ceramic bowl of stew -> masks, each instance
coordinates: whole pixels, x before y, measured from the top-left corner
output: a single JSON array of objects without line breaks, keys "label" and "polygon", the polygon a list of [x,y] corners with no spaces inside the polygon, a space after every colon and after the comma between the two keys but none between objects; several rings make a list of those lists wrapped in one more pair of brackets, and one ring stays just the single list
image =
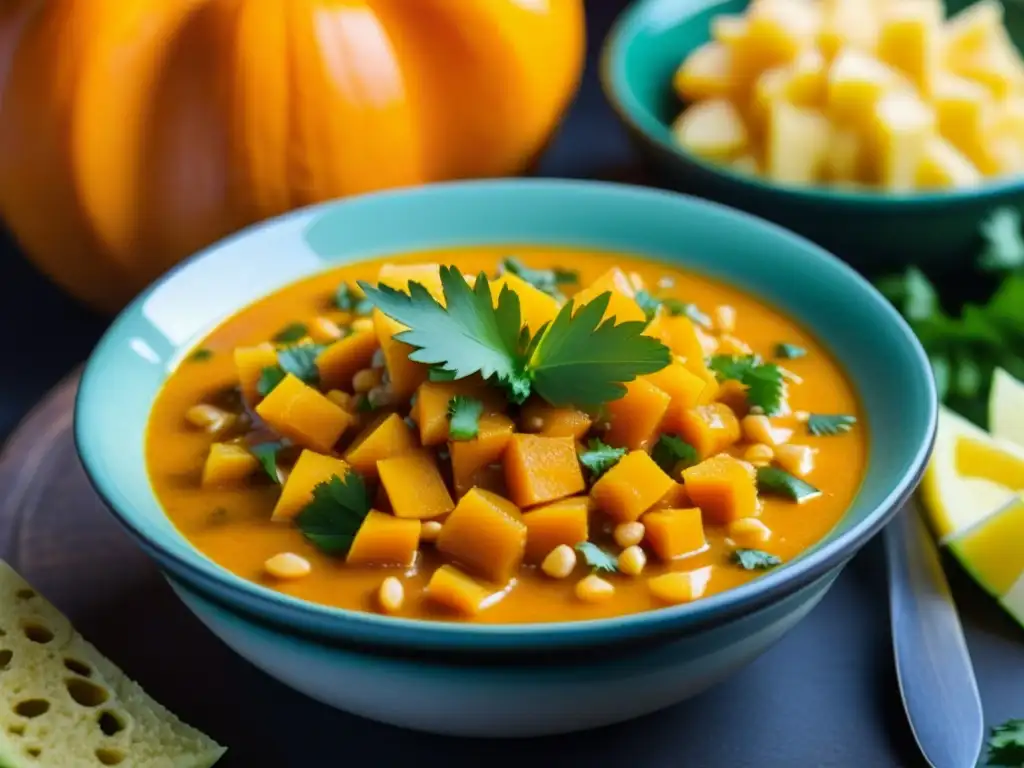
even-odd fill
[{"label": "ceramic bowl of stew", "polygon": [[[683,149],[673,137],[672,124],[685,106],[673,88],[673,74],[688,55],[711,40],[713,20],[724,14],[743,14],[749,6],[748,0],[637,0],[620,17],[603,45],[601,75],[604,92],[637,149],[659,180],[667,187],[727,204],[773,221],[808,238],[867,273],[895,271],[911,262],[942,272],[953,272],[969,262],[980,246],[980,224],[998,208],[1024,206],[1024,179],[1017,173],[984,179],[980,186],[899,193],[842,187],[778,185],[721,164],[713,164]],[[1018,48],[1024,43],[1024,5],[1004,2],[1004,26]],[[943,4],[949,16],[973,4],[973,0],[947,0]]]},{"label": "ceramic bowl of stew", "polygon": [[[157,564],[183,602],[230,647],[272,676],[328,705],[388,723],[431,732],[478,736],[533,736],[602,726],[653,712],[699,692],[760,654],[814,608],[848,560],[878,532],[914,490],[930,452],[936,425],[936,396],[927,360],[913,334],[882,296],[845,264],[804,239],[747,214],[678,194],[596,182],[519,180],[457,183],[371,195],[309,208],[243,231],[193,257],[149,288],[115,320],[86,365],[76,406],[76,442],[88,476],[119,522]],[[495,375],[481,370],[482,347]]]}]

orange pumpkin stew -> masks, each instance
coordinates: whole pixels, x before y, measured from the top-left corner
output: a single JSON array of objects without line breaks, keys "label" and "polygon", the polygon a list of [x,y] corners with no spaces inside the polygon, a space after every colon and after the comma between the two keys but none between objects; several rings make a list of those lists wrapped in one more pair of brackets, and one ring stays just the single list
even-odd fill
[{"label": "orange pumpkin stew", "polygon": [[727,285],[631,256],[539,248],[485,249],[415,254],[349,266],[288,287],[237,314],[209,335],[173,372],[152,411],[147,441],[148,466],[155,493],[182,534],[215,562],[247,579],[315,603],[417,618],[502,623],[578,620],[621,615],[700,599],[746,583],[814,545],[839,521],[861,483],[866,461],[866,428],[850,383],[816,338],[774,309]]}]

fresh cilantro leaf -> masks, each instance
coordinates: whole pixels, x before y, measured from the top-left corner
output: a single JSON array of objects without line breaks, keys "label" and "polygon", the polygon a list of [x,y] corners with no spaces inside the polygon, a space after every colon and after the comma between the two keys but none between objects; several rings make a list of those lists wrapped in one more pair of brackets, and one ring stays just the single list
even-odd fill
[{"label": "fresh cilantro leaf", "polygon": [[733,551],[731,555],[733,562],[746,570],[767,570],[782,564],[782,560],[778,557],[774,555],[760,550],[752,549],[744,549],[740,548]]},{"label": "fresh cilantro leaf", "polygon": [[589,471],[591,480],[595,481],[616,464],[627,453],[627,449],[613,447],[596,438],[591,438],[588,443],[587,449],[578,455],[580,463]]},{"label": "fresh cilantro leaf", "polygon": [[940,310],[938,295],[933,285],[917,267],[911,267],[901,276],[892,276],[881,279],[876,286],[900,311],[911,322],[926,320]]},{"label": "fresh cilantro leaf", "polygon": [[1014,719],[993,728],[988,743],[989,751],[986,765],[1004,768],[1021,768],[1024,764],[1024,719]]},{"label": "fresh cilantro leaf", "polygon": [[780,496],[800,504],[823,495],[821,491],[803,480],[777,467],[759,467],[757,471],[757,480],[758,488],[762,493]]},{"label": "fresh cilantro leaf", "polygon": [[796,359],[804,357],[807,353],[805,349],[796,345],[785,343],[779,343],[775,345],[774,353],[774,357],[781,359]]},{"label": "fresh cilantro leaf", "polygon": [[308,332],[308,326],[303,323],[296,322],[291,323],[280,330],[272,339],[275,343],[288,344],[296,342],[307,336]]},{"label": "fresh cilantro leaf", "polygon": [[208,360],[213,357],[213,351],[207,348],[198,348],[188,355],[187,360],[191,362],[200,362]]},{"label": "fresh cilantro leaf", "polygon": [[519,350],[521,319],[519,297],[504,285],[495,308],[488,279],[481,273],[472,289],[457,268],[441,266],[440,275],[446,306],[438,303],[421,283],[409,282],[408,293],[383,285],[375,287],[364,282],[359,283],[370,301],[386,315],[409,327],[396,335],[397,339],[414,347],[409,359],[430,365],[440,365],[460,379],[479,372],[484,379],[494,378],[509,390],[512,401],[521,404],[529,394],[529,382],[524,372]]},{"label": "fresh cilantro leaf", "polygon": [[357,412],[364,413],[372,412],[376,409],[376,405],[371,400],[365,392],[358,397],[356,404]]},{"label": "fresh cilantro leaf", "polygon": [[582,555],[587,565],[595,572],[616,572],[618,568],[617,558],[591,542],[585,541],[575,545],[575,550]]},{"label": "fresh cilantro leaf", "polygon": [[483,403],[479,400],[471,397],[456,395],[449,400],[447,412],[450,421],[449,430],[449,439],[462,441],[474,439],[479,433],[479,419],[483,411]]},{"label": "fresh cilantro leaf", "polygon": [[810,414],[807,424],[808,433],[815,436],[833,436],[850,431],[857,421],[856,417],[842,414]]},{"label": "fresh cilantro leaf", "polygon": [[676,436],[668,434],[661,434],[651,453],[652,458],[666,474],[673,476],[680,464],[689,467],[698,461],[697,451],[691,444]]},{"label": "fresh cilantro leaf", "polygon": [[662,301],[655,297],[645,290],[641,290],[636,293],[634,299],[644,312],[648,322],[653,320],[659,308],[662,304]]},{"label": "fresh cilantro leaf", "polygon": [[372,311],[373,305],[364,297],[359,296],[348,284],[343,282],[338,287],[335,293],[333,302],[335,307],[340,310],[352,313],[359,316],[367,315]]},{"label": "fresh cilantro leaf", "polygon": [[250,451],[260,462],[267,475],[276,483],[280,483],[280,478],[277,466],[277,458],[279,451],[286,445],[280,441],[273,442],[267,442],[252,446]]},{"label": "fresh cilantro leaf", "polygon": [[444,368],[444,366],[436,365],[429,368],[428,373],[428,379],[432,382],[449,382],[455,380],[455,373]]},{"label": "fresh cilantro leaf", "polygon": [[719,380],[738,380],[747,388],[746,395],[749,405],[759,407],[769,416],[778,414],[781,409],[785,393],[784,381],[781,369],[773,363],[762,362],[756,355],[735,356],[717,355],[712,357],[709,366],[716,374]]},{"label": "fresh cilantro leaf", "polygon": [[561,301],[564,297],[557,286],[578,283],[579,279],[578,272],[559,268],[549,269],[534,269],[528,267],[515,257],[506,257],[501,263],[500,271],[511,273],[545,293]]},{"label": "fresh cilantro leaf", "polygon": [[284,348],[278,351],[278,360],[280,367],[287,373],[291,373],[307,384],[316,385],[319,381],[319,371],[316,365],[316,359],[324,348],[321,344],[303,344]]},{"label": "fresh cilantro leaf", "polygon": [[566,303],[530,352],[527,365],[536,392],[552,405],[563,406],[571,404],[586,407],[618,399],[626,393],[624,383],[634,380],[637,376],[661,370],[671,362],[671,355],[667,347],[655,338],[643,335],[646,325],[641,322],[616,323],[611,319],[601,322],[609,302],[610,293],[605,292],[573,313],[573,302]]},{"label": "fresh cilantro leaf", "polygon": [[285,371],[279,366],[272,366],[263,368],[257,383],[257,391],[260,396],[265,397],[285,378]]},{"label": "fresh cilantro leaf", "polygon": [[344,555],[349,549],[364,519],[371,509],[371,501],[363,480],[355,471],[349,471],[343,479],[334,474],[328,481],[316,485],[313,489],[311,502],[299,512],[295,519],[296,524],[305,537],[326,554]]},{"label": "fresh cilantro leaf", "polygon": [[673,298],[667,298],[662,300],[662,305],[671,316],[677,316],[682,315],[688,317],[692,322],[705,328],[710,328],[712,324],[710,317],[701,311],[695,304],[686,302]]},{"label": "fresh cilantro leaf", "polygon": [[979,266],[986,271],[1004,271],[1024,267],[1024,239],[1021,232],[1021,215],[1017,209],[1010,207],[1004,207],[994,211],[980,226],[985,245],[978,259]]}]

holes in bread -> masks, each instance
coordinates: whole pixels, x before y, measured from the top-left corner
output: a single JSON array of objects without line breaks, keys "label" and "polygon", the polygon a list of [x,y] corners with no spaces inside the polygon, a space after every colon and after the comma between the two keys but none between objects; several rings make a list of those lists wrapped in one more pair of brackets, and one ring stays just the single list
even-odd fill
[{"label": "holes in bread", "polygon": [[9,667],[13,657],[13,651],[6,649],[0,649],[0,672],[4,671]]},{"label": "holes in bread", "polygon": [[67,690],[74,701],[84,707],[97,707],[108,700],[109,694],[106,689],[88,680],[76,677],[64,680]]},{"label": "holes in bread", "polygon": [[65,668],[77,675],[84,677],[91,677],[92,671],[91,667],[86,663],[74,658],[64,658],[64,664]]},{"label": "holes in bread", "polygon": [[24,588],[18,590],[15,595],[17,599],[22,600],[28,600],[33,598],[36,596],[36,592],[33,590],[28,588]]},{"label": "holes in bread", "polygon": [[29,699],[18,703],[14,707],[14,712],[23,717],[31,719],[44,715],[50,708],[50,703],[44,699]]},{"label": "holes in bread", "polygon": [[126,757],[125,753],[120,750],[108,748],[100,748],[96,750],[95,754],[100,763],[105,766],[114,766],[118,765],[124,761]]},{"label": "holes in bread", "polygon": [[98,725],[105,736],[113,736],[127,728],[122,715],[112,710],[103,710],[98,717]]},{"label": "holes in bread", "polygon": [[40,623],[36,622],[27,622],[22,625],[23,632],[29,641],[39,644],[46,644],[52,641],[55,636],[52,630]]}]

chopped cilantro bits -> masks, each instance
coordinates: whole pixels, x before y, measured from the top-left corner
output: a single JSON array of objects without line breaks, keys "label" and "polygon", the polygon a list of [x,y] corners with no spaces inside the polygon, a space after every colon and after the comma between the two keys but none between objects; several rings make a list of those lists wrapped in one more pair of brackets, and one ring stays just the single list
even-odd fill
[{"label": "chopped cilantro bits", "polygon": [[281,344],[290,344],[299,341],[308,335],[309,330],[307,325],[303,323],[295,322],[284,327],[273,336],[273,342]]},{"label": "chopped cilantro bits", "polygon": [[342,555],[348,552],[361,525],[371,508],[370,498],[362,478],[355,471],[349,471],[343,479],[334,474],[329,480],[314,486],[310,503],[299,512],[295,519],[295,523],[304,536],[320,550],[330,555]]},{"label": "chopped cilantro bits", "polygon": [[213,351],[207,348],[198,348],[188,355],[187,360],[191,362],[200,362],[210,360],[213,356]]},{"label": "chopped cilantro bits", "polygon": [[759,467],[757,471],[757,479],[758,489],[763,493],[777,496],[791,500],[799,504],[821,496],[822,492],[805,481],[777,467]]},{"label": "chopped cilantro bits", "polygon": [[471,397],[456,395],[448,402],[449,436],[452,440],[462,441],[474,439],[479,434],[479,419],[483,411],[483,403],[479,400]]},{"label": "chopped cilantro bits", "polygon": [[807,353],[805,349],[799,346],[787,343],[777,343],[774,349],[774,357],[780,359],[787,359],[789,360],[803,358]]},{"label": "chopped cilantro bits", "polygon": [[616,464],[627,453],[627,449],[613,447],[596,438],[590,438],[586,450],[579,454],[580,463],[590,472],[591,481],[595,481]]},{"label": "chopped cilantro bits", "polygon": [[857,421],[856,417],[850,415],[836,414],[812,414],[807,419],[807,429],[810,434],[816,436],[833,436],[848,432],[853,428]]},{"label": "chopped cilantro bits", "polygon": [[618,569],[617,558],[592,542],[586,541],[576,544],[575,548],[578,553],[582,555],[587,565],[595,572],[616,572]]},{"label": "chopped cilantro bits", "polygon": [[731,556],[732,562],[738,565],[745,570],[767,570],[782,564],[782,560],[778,557],[774,555],[760,550],[752,549],[744,549],[740,548],[733,551]]},{"label": "chopped cilantro bits", "polygon": [[720,381],[733,380],[741,382],[746,388],[747,400],[750,406],[761,408],[765,414],[771,416],[780,413],[785,397],[784,377],[781,369],[773,363],[764,362],[755,355],[730,356],[726,355],[716,355],[711,358],[710,367]]},{"label": "chopped cilantro bits", "polygon": [[679,437],[668,434],[661,434],[651,453],[652,458],[666,474],[675,477],[676,471],[693,465],[698,462],[698,455],[696,449],[690,444]]}]

